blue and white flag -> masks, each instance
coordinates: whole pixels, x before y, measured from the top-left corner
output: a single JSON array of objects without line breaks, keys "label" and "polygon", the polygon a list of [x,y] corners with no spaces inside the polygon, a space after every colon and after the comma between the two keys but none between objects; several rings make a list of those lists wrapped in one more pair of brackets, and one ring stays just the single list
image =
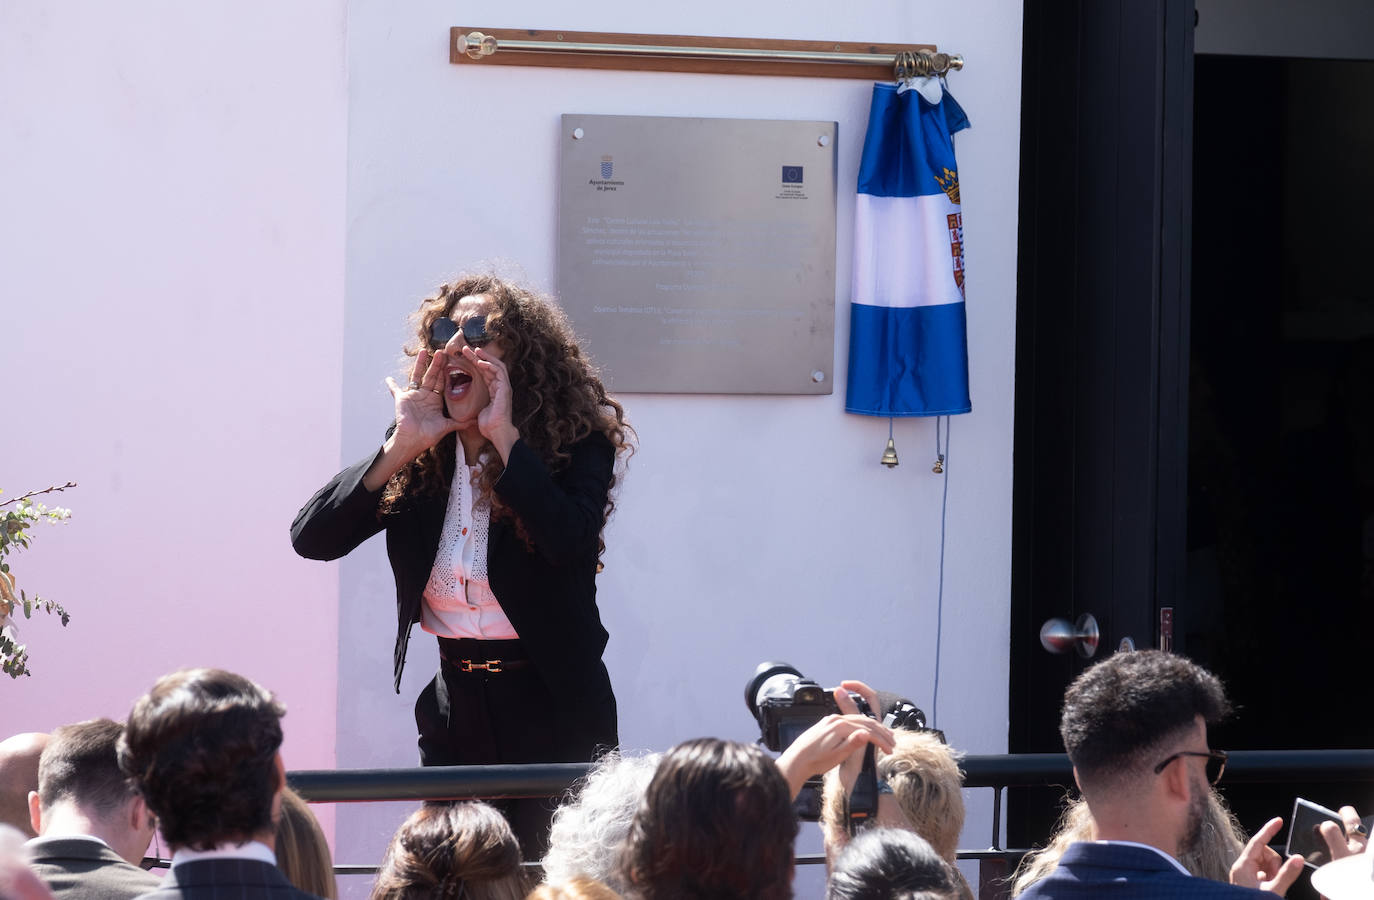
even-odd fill
[{"label": "blue and white flag", "polygon": [[970,412],[964,284],[962,224],[958,176],[951,135],[969,125],[964,112],[936,78],[927,78],[904,90],[893,84],[875,84],[858,181],[846,412],[879,416],[939,416]]}]

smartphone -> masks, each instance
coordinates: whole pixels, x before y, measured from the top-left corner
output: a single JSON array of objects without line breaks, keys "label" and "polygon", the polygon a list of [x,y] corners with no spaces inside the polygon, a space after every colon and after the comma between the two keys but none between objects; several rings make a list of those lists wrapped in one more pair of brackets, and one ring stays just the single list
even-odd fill
[{"label": "smartphone", "polygon": [[1318,827],[1325,821],[1335,822],[1343,835],[1345,831],[1344,823],[1338,813],[1302,798],[1296,798],[1291,819],[1285,855],[1302,854],[1307,866],[1315,868],[1331,861],[1330,851]]},{"label": "smartphone", "polygon": [[443,349],[458,330],[454,322],[449,317],[439,317],[430,325],[429,348],[432,352]]}]

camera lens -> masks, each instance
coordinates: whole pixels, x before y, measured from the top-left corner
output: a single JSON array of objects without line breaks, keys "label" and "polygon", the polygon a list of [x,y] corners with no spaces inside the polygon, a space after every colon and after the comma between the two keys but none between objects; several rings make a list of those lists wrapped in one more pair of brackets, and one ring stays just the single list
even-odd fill
[{"label": "camera lens", "polygon": [[756,669],[754,674],[745,687],[745,701],[750,712],[756,719],[760,719],[759,703],[766,697],[778,695],[783,692],[787,683],[802,678],[801,673],[789,664],[781,662],[762,662]]}]

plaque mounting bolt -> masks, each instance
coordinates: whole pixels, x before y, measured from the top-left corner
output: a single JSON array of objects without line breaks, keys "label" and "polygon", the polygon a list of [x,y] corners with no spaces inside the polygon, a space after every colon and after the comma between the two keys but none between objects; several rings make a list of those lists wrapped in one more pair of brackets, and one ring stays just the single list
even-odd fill
[{"label": "plaque mounting bolt", "polygon": [[573,140],[579,140],[583,138],[585,133],[581,126],[573,130],[572,135]]},{"label": "plaque mounting bolt", "polygon": [[830,138],[829,135],[822,134],[818,138],[817,142],[819,146],[823,148],[828,146],[830,142]]},{"label": "plaque mounting bolt", "polygon": [[824,382],[826,377],[825,373],[820,370],[814,370],[811,374],[811,378],[813,382],[818,384]]}]

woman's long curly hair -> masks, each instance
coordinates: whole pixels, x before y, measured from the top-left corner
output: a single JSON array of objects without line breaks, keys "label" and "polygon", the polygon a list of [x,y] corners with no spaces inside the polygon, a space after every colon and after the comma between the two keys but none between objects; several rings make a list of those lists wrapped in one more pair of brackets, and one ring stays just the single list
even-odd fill
[{"label": "woman's long curly hair", "polygon": [[384,859],[369,900],[492,900],[522,900],[528,892],[519,845],[504,817],[491,806],[478,802],[430,802],[409,817],[395,833]]},{"label": "woman's long curly hair", "polygon": [[[427,346],[431,326],[438,317],[452,316],[461,298],[480,294],[490,299],[485,328],[502,348],[512,387],[512,419],[522,438],[554,474],[568,465],[571,446],[597,432],[607,437],[618,456],[632,452],[633,429],[626,423],[623,406],[607,393],[593,365],[582,352],[564,313],[554,302],[523,287],[490,275],[467,275],[442,286],[411,317],[416,329],[414,342],[403,348],[407,357],[414,357]],[[457,434],[451,434],[394,475],[383,492],[378,512],[383,515],[401,510],[411,497],[448,493],[456,463]],[[476,484],[479,500],[490,502],[493,518],[510,518],[528,545],[529,537],[513,513],[502,504],[492,488],[505,469],[498,455],[486,452]],[[615,503],[608,497],[604,518],[609,518]],[[613,475],[610,489],[618,478]]]}]

